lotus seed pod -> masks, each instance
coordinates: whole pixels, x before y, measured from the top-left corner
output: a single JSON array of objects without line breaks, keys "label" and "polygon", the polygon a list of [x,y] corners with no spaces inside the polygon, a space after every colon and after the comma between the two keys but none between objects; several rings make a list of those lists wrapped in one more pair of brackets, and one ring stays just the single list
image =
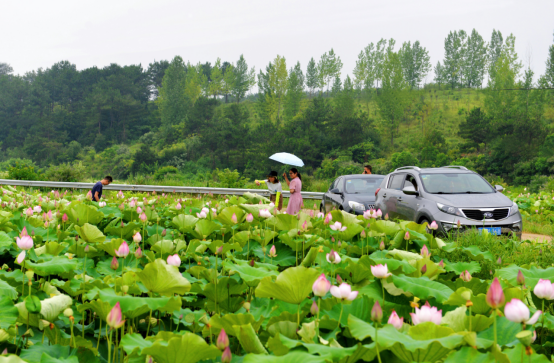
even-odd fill
[{"label": "lotus seed pod", "polygon": [[125,285],[123,285],[121,289],[125,294],[127,294],[129,289],[129,286]]},{"label": "lotus seed pod", "polygon": [[70,308],[68,308],[63,311],[64,316],[68,317],[73,316],[73,310]]},{"label": "lotus seed pod", "polygon": [[34,275],[34,271],[30,270],[27,270],[25,273],[25,274],[29,280],[33,279]]},{"label": "lotus seed pod", "polygon": [[250,310],[251,303],[246,301],[243,303],[243,307],[248,311]]}]

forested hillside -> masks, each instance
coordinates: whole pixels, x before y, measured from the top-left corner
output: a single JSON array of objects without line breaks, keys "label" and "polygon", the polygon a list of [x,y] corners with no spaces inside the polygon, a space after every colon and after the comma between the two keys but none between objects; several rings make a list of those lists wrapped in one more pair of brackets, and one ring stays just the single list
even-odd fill
[{"label": "forested hillside", "polygon": [[236,170],[247,179],[259,177],[276,165],[267,159],[272,153],[284,151],[299,155],[306,165],[302,172],[317,179],[329,179],[340,173],[360,172],[363,164],[372,164],[375,172],[385,173],[401,165],[439,166],[451,164],[466,165],[485,175],[493,175],[510,183],[544,185],[554,168],[554,45],[550,45],[545,74],[534,74],[515,53],[515,36],[504,36],[496,29],[488,42],[475,31],[460,31],[449,32],[444,42],[444,59],[431,61],[425,46],[416,40],[399,45],[392,39],[371,43],[360,51],[353,74],[342,74],[342,59],[332,49],[305,65],[287,63],[285,55],[277,55],[264,69],[255,70],[242,55],[238,60],[211,60],[201,64],[191,64],[179,57],[143,65],[96,67],[78,70],[76,65],[65,61],[22,75],[14,75],[9,64],[0,63],[0,83],[1,167],[7,177],[26,179],[85,180],[109,174],[120,180],[130,178],[137,183],[168,177],[177,181],[218,180],[217,170]]}]

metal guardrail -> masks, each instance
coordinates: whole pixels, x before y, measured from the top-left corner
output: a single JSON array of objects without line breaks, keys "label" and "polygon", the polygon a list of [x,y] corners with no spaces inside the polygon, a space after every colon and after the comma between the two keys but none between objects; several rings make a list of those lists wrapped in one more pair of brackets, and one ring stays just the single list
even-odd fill
[{"label": "metal guardrail", "polygon": [[[268,196],[270,192],[266,189],[249,189],[227,188],[191,187],[164,186],[150,185],[138,185],[116,184],[111,184],[103,188],[106,190],[117,190],[143,192],[153,192],[151,191],[170,193],[205,194],[210,193],[224,195],[242,195],[248,192]],[[6,179],[0,179],[0,185],[5,185],[31,187],[41,187],[67,189],[92,189],[94,183],[80,183],[62,182],[40,181],[10,180]],[[324,193],[314,192],[302,192],[303,199],[321,199]],[[283,197],[290,197],[290,191],[283,191]]]}]

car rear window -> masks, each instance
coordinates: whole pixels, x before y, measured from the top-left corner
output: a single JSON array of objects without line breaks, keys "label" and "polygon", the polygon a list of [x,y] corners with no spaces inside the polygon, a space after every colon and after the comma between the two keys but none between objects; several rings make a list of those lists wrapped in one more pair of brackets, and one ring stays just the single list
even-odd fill
[{"label": "car rear window", "polygon": [[351,178],[346,180],[345,191],[348,194],[370,194],[374,195],[376,190],[380,185],[384,178]]}]

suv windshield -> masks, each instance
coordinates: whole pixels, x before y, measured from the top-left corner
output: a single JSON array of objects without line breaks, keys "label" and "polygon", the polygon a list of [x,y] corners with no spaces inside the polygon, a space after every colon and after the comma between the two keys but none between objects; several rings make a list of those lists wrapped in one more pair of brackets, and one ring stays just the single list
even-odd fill
[{"label": "suv windshield", "polygon": [[494,193],[495,191],[487,182],[478,175],[471,173],[434,173],[432,174],[421,174],[421,178],[426,191],[433,194],[471,194]]},{"label": "suv windshield", "polygon": [[379,186],[384,178],[351,178],[346,180],[345,185],[345,192],[348,194],[370,194],[374,195],[376,190]]}]

